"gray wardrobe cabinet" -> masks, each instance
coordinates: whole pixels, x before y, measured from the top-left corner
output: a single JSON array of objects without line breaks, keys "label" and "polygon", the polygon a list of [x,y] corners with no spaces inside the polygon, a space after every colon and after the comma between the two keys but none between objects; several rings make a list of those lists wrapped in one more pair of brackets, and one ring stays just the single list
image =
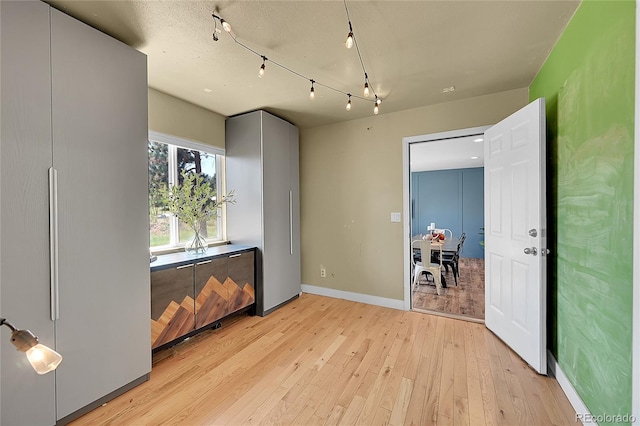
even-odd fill
[{"label": "gray wardrobe cabinet", "polygon": [[146,56],[43,3],[32,1],[1,1],[0,6],[1,30],[0,259],[0,314],[18,327],[30,329],[43,343],[56,349],[64,357],[57,371],[40,376],[31,369],[23,353],[18,352],[9,341],[9,329],[0,329],[0,425],[46,425],[65,423],[87,410],[100,404],[101,400],[147,379],[152,366],[148,341],[150,332],[147,187],[147,101]]},{"label": "gray wardrobe cabinet", "polygon": [[299,295],[301,290],[300,265],[299,153],[299,140],[298,129],[290,123],[264,111],[256,111],[226,119],[226,189],[236,191],[236,203],[227,207],[227,236],[233,243],[258,247],[256,267],[258,285],[256,299],[258,315],[265,315]]}]

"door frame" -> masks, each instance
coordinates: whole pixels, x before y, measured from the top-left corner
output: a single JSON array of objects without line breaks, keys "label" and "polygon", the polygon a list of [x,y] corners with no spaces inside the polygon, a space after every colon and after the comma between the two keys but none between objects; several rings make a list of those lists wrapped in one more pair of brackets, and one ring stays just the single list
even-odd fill
[{"label": "door frame", "polygon": [[410,187],[410,145],[414,143],[428,142],[484,134],[485,130],[491,127],[490,125],[476,127],[407,137],[403,137],[402,141],[403,171],[403,226],[404,292],[404,310],[411,310],[411,270],[410,266],[411,262],[410,252],[411,234],[411,210]]}]

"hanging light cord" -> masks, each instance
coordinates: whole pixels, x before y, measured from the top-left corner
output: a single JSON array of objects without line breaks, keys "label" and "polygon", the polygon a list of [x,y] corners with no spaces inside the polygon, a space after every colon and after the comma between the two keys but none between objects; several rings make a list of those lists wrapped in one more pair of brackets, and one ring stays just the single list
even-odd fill
[{"label": "hanging light cord", "polygon": [[[352,23],[350,17],[349,11],[345,0],[343,0],[348,21],[350,30],[353,34],[352,36],[355,47],[361,64],[362,70],[365,76],[365,80],[368,82],[371,82],[365,67],[363,59],[360,51],[358,43],[357,38],[352,30]],[[375,99],[378,99],[377,93],[376,93],[372,83],[369,86],[373,94]]]},{"label": "hanging light cord", "polygon": [[12,330],[12,332],[16,332],[17,330],[12,324],[5,320],[7,319],[3,318],[0,318],[0,326],[4,325],[6,326]]},{"label": "hanging light cord", "polygon": [[[304,75],[288,67],[283,64],[268,58],[240,41],[232,31],[227,31],[235,43],[257,56],[270,63],[278,67],[307,81],[313,80],[315,85],[320,86],[341,94],[366,101],[375,103],[376,101],[361,96],[350,94],[350,93],[320,82],[310,77]],[[217,20],[221,20],[223,19],[215,14],[211,14],[214,19],[214,24]],[[360,59],[364,70],[364,65],[361,56]],[[359,50],[358,53],[360,56]]]}]

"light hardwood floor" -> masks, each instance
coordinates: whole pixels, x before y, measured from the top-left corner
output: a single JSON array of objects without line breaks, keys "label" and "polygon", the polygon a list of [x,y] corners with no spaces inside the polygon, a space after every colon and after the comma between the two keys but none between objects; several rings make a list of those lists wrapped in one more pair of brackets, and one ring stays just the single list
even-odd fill
[{"label": "light hardwood floor", "polygon": [[480,324],[312,295],[304,295],[264,318],[243,316],[224,324],[221,329],[208,331],[155,355],[150,380],[77,420],[73,425],[160,425],[164,424],[209,425],[279,424],[409,425],[451,424],[474,425],[575,425],[575,413],[554,378],[538,375],[507,347]]}]

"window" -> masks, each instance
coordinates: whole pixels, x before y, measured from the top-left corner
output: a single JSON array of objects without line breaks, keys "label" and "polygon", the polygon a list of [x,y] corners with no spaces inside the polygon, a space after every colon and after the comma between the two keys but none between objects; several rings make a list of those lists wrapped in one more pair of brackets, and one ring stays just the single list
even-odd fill
[{"label": "window", "polygon": [[[217,195],[222,192],[222,183],[219,177],[224,152],[218,148],[199,144],[154,132],[150,132],[148,147],[149,189],[150,249],[165,249],[178,247],[183,245],[193,237],[193,231],[187,226],[179,222],[177,218],[169,213],[161,195],[161,189],[182,183],[182,173],[199,173],[214,188]],[[223,239],[222,224],[222,210],[219,216],[202,225],[201,234],[209,241],[219,241]]]}]

